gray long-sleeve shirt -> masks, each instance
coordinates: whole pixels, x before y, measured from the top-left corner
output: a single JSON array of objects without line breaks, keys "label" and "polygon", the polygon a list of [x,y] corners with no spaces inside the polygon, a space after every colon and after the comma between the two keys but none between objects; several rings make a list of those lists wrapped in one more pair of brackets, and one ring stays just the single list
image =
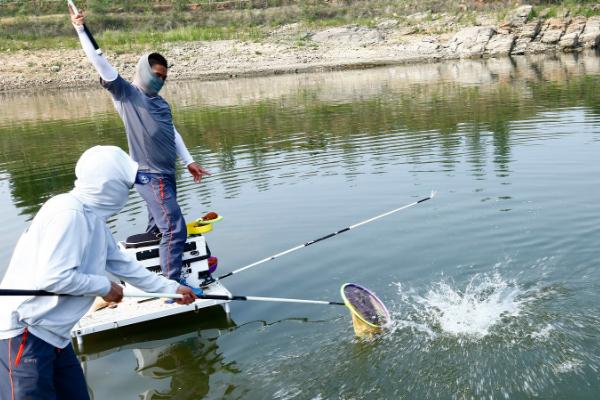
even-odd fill
[{"label": "gray long-sleeve shirt", "polygon": [[[97,54],[88,36],[85,32],[83,26],[75,26],[84,52],[101,77],[101,82],[112,94],[115,105],[125,124],[131,156],[140,166],[144,170],[148,172],[173,174],[175,170],[174,158],[172,152],[173,144],[171,138],[173,129],[175,140],[174,144],[176,153],[182,160],[186,167],[194,161],[186,147],[181,136],[173,126],[170,108],[167,102],[161,96],[150,96],[146,94],[139,88],[124,80],[102,55]],[[158,147],[152,147],[154,143]],[[161,146],[166,143],[166,147]]]},{"label": "gray long-sleeve shirt", "polygon": [[108,82],[101,80],[102,85],[111,93],[115,107],[124,122],[131,157],[139,164],[139,170],[154,173],[175,174],[175,166],[177,155],[175,139],[175,133],[170,106],[161,96],[150,96],[140,89],[128,82],[119,75],[115,80]]}]

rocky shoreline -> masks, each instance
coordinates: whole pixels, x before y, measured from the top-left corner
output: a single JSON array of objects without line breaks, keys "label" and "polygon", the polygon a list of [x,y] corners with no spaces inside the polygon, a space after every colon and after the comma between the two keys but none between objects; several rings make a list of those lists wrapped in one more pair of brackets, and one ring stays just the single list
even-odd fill
[{"label": "rocky shoreline", "polygon": [[[600,17],[572,17],[564,15],[559,18],[532,17],[532,6],[522,6],[513,11],[505,20],[498,22],[481,18],[475,26],[465,27],[453,26],[453,16],[414,15],[409,19],[415,23],[403,27],[397,19],[382,20],[373,28],[351,25],[309,32],[299,24],[285,25],[271,32],[268,39],[258,42],[245,42],[234,40],[176,43],[166,44],[160,49],[172,65],[168,80],[214,80],[277,74],[365,68],[376,66],[466,58],[498,57],[549,52],[576,52],[597,47],[600,40]],[[97,75],[79,48],[62,50],[10,51],[0,53],[0,91],[48,88],[83,87],[97,84]],[[105,49],[110,61],[126,79],[132,76],[139,52],[117,54]],[[436,33],[436,26],[444,28],[453,32]]]}]

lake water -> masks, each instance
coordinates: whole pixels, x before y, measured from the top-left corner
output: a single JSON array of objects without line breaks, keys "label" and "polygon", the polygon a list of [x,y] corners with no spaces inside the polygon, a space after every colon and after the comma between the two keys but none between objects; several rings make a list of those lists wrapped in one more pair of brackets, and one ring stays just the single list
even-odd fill
[{"label": "lake water", "polygon": [[[355,340],[349,314],[341,307],[247,302],[232,304],[232,322],[217,312],[168,321],[92,342],[81,355],[90,389],[96,399],[405,399],[519,399],[542,398],[596,399],[600,390],[600,273],[598,241],[600,229],[600,58],[590,56],[538,57],[404,66],[358,71],[272,77],[215,82],[169,82],[164,94],[174,107],[175,123],[196,160],[214,174],[197,186],[182,169],[179,178],[180,204],[190,219],[213,209],[226,217],[206,236],[222,273],[427,196],[431,190],[438,190],[437,198],[224,280],[233,294],[303,298],[339,301],[340,284],[353,281],[373,289],[393,313],[394,323],[390,333],[374,341]],[[106,92],[89,90],[0,93],[0,192],[3,223],[0,232],[0,276],[4,271],[19,235],[45,200],[72,187],[74,162],[85,149],[96,144],[116,144],[126,149],[125,133]],[[144,230],[146,216],[142,201],[133,191],[126,208],[109,223],[118,239]]]}]

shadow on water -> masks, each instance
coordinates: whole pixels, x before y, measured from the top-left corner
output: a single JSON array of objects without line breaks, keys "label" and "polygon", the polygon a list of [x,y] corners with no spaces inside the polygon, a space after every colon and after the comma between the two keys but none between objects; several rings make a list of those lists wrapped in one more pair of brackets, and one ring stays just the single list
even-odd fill
[{"label": "shadow on water", "polygon": [[[222,333],[235,328],[235,324],[220,307],[214,307],[200,311],[162,319],[85,337],[83,344],[78,351],[78,357],[86,375],[92,375],[94,371],[112,365],[111,360],[105,363],[103,359],[110,359],[111,355],[131,354],[137,363],[133,371],[143,379],[143,391],[138,395],[144,399],[185,398],[193,399],[201,398],[209,393],[211,375],[216,374],[230,375],[240,373],[234,362],[226,362],[220,352],[217,340]],[[106,398],[104,386],[90,388],[91,398]],[[224,391],[233,392],[236,387],[227,387]],[[180,393],[182,387],[186,387],[186,393]],[[164,381],[169,381],[167,386],[160,383]]]},{"label": "shadow on water", "polygon": [[[315,74],[216,82],[177,82],[165,95],[174,105],[176,122],[195,158],[215,173],[211,179],[219,181],[229,199],[239,196],[242,184],[251,182],[264,191],[277,182],[278,170],[288,166],[287,176],[302,178],[303,166],[322,168],[325,173],[336,165],[344,165],[348,179],[353,179],[365,162],[361,154],[368,149],[379,164],[401,157],[418,169],[426,168],[427,154],[437,153],[437,159],[449,173],[466,152],[475,176],[489,157],[495,164],[498,177],[510,174],[511,142],[519,139],[512,129],[517,121],[534,120],[542,114],[568,107],[585,107],[592,113],[599,114],[598,90],[600,66],[595,55],[452,62],[328,74]],[[71,189],[74,163],[83,150],[97,144],[114,144],[126,148],[122,125],[105,92],[95,90],[80,92],[59,91],[41,94],[2,94],[2,101],[9,106],[0,115],[1,171],[7,174],[14,203],[23,214],[31,216],[49,196]],[[490,140],[494,149],[493,155],[480,151]],[[184,199],[190,183],[179,182]],[[210,190],[201,194],[210,205]]]},{"label": "shadow on water", "polygon": [[[220,307],[213,307],[192,313],[164,318],[85,337],[83,344],[79,346],[77,354],[88,380],[97,381],[96,376],[106,368],[113,369],[117,361],[110,360],[127,355],[135,360],[132,371],[141,379],[139,397],[143,399],[198,399],[207,396],[213,398],[240,398],[249,391],[246,387],[236,387],[234,376],[242,374],[242,369],[233,361],[227,361],[219,348],[218,340],[221,336],[234,333],[238,330],[246,328],[262,330],[285,323],[318,324],[330,322],[323,320],[314,320],[304,317],[294,317],[273,321],[261,320],[249,321],[239,325],[229,318]],[[106,385],[97,384],[88,388],[92,398],[107,398]],[[118,367],[121,374],[126,371],[121,363]],[[134,393],[133,387],[128,387],[126,393]],[[112,377],[112,388],[116,379]]]}]

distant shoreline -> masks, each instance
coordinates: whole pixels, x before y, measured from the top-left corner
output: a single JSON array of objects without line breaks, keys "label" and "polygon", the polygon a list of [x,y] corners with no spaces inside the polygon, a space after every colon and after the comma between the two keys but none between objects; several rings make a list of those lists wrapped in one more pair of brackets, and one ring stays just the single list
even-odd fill
[{"label": "distant shoreline", "polygon": [[[521,6],[502,21],[497,23],[465,27],[454,32],[426,35],[401,25],[394,19],[383,20],[375,27],[348,25],[307,32],[300,24],[285,25],[274,30],[266,39],[259,41],[225,40],[166,43],[159,49],[172,64],[168,81],[189,80],[218,80],[244,77],[368,68],[378,66],[440,61],[449,59],[498,57],[549,52],[575,52],[597,47],[600,40],[600,17],[580,17],[544,18],[532,17],[532,6]],[[95,86],[98,82],[97,75],[80,49],[42,49],[0,52],[0,91],[27,90]],[[115,53],[106,47],[105,52],[108,59],[126,79],[131,78],[138,58],[143,51]],[[440,23],[440,21],[427,21],[423,23]]]}]

